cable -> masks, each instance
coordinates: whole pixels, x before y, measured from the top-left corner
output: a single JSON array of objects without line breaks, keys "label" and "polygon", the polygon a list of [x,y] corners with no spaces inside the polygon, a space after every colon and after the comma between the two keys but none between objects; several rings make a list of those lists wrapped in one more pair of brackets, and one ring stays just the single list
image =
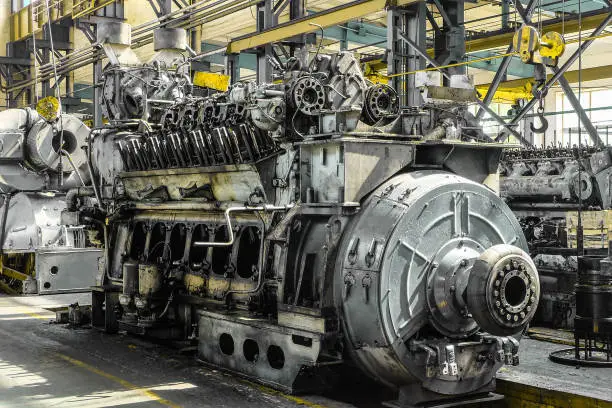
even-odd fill
[{"label": "cable", "polygon": [[[33,101],[35,105],[38,100],[37,88],[38,80],[38,61],[37,54],[36,39],[36,35],[33,31],[32,35],[33,43],[34,71],[34,90]],[[34,7],[30,6],[32,23],[32,28],[34,23],[35,19]]]},{"label": "cable", "polygon": [[59,186],[63,186],[63,170],[62,161],[63,155],[61,152],[64,146],[64,131],[63,124],[62,107],[57,70],[55,58],[55,51],[52,30],[49,0],[45,0],[47,18],[48,32],[50,45],[51,61],[53,65],[54,78],[55,80],[54,86],[58,101],[59,107],[59,115],[60,135],[58,152],[59,156],[58,167],[58,182]]},{"label": "cable", "polygon": [[492,60],[505,57],[510,56],[518,55],[518,52],[512,52],[493,56],[480,58],[472,60],[456,63],[435,67],[426,68],[424,69],[411,71],[392,74],[386,76],[389,78],[406,75],[410,75],[415,74],[419,72],[424,72],[444,69],[454,67],[468,65],[473,63]]}]

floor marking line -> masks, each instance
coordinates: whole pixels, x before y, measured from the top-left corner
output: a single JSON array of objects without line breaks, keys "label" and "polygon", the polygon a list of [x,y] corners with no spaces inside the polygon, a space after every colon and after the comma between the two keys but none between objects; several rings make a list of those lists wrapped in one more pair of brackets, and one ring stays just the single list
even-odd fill
[{"label": "floor marking line", "polygon": [[290,395],[266,386],[247,380],[242,379],[241,382],[258,389],[266,394],[279,396],[292,402],[312,408],[327,408],[326,406],[313,402],[304,399],[294,395]]},{"label": "floor marking line", "polygon": [[53,316],[49,315],[50,316],[44,316],[40,314],[32,312],[25,312],[23,313],[34,318],[42,320],[49,320],[53,319]]},{"label": "floor marking line", "polygon": [[82,368],[95,374],[117,383],[127,389],[138,392],[152,400],[171,408],[182,408],[181,406],[170,401],[162,397],[149,389],[141,387],[131,383],[128,381],[103,371],[86,363],[60,353],[54,353],[60,358],[78,367]]}]

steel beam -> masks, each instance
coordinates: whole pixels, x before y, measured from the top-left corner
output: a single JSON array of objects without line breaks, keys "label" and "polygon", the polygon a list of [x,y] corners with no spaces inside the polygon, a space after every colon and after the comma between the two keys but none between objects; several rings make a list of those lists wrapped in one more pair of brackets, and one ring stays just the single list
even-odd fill
[{"label": "steel beam", "polygon": [[[608,12],[606,18],[603,19],[598,26],[592,33],[567,60],[546,82],[540,90],[541,94],[546,94],[548,91],[559,79],[584,51],[593,43],[595,39],[608,25],[612,20],[612,13]],[[537,101],[537,98],[533,98],[527,103],[515,117],[511,120],[510,124],[515,125],[534,107]],[[505,141],[508,135],[506,131],[502,130],[496,139],[498,141]]]},{"label": "steel beam", "polygon": [[[597,129],[595,128],[590,119],[582,107],[571,86],[564,76],[560,76],[558,81],[566,96],[573,108],[579,116],[580,122],[587,132],[593,143],[599,146],[604,144],[598,133]],[[560,70],[555,67],[552,69],[555,74]]]},{"label": "steel beam", "polygon": [[[564,75],[565,79],[571,84],[576,83],[580,80],[583,82],[594,81],[596,80],[612,78],[612,65],[598,66],[600,67],[585,68],[581,70],[574,70],[565,72]],[[499,86],[503,88],[522,88],[534,83],[533,79],[515,79],[501,82]],[[476,86],[480,88],[485,87],[491,88],[492,84],[482,84]],[[547,80],[551,79],[553,74],[548,74]]]},{"label": "steel beam", "polygon": [[[484,35],[466,41],[466,48],[469,52],[473,52],[494,49],[502,47],[507,47],[512,41],[515,31],[513,30],[500,30],[496,32],[490,32]],[[579,32],[579,22],[577,16],[566,16],[564,21],[559,18],[543,21],[542,26],[542,31],[550,31],[563,32],[567,35],[568,34]],[[587,31],[597,28],[602,22],[606,20],[611,10],[609,9],[601,9],[603,10],[589,13],[583,13],[581,21],[583,31]]]},{"label": "steel beam", "polygon": [[[366,16],[385,9],[389,4],[388,0],[362,0],[353,2],[291,21],[263,31],[235,39],[229,43],[226,52],[230,54],[238,53],[245,50],[262,46],[266,44],[282,41],[294,36],[314,32],[320,28],[311,24],[317,24],[325,28],[341,24],[353,19]],[[391,3],[396,6],[406,5],[419,2],[419,0],[394,0]]]},{"label": "steel beam", "polygon": [[[481,107],[483,109],[501,125],[508,131],[520,140],[522,144],[528,144],[527,140],[518,132],[514,128],[515,125],[506,123],[503,119],[493,111],[479,99],[477,99],[477,102]],[[405,41],[416,52],[431,65],[435,67],[440,67],[441,65],[436,61],[431,58],[428,54],[409,38],[404,35],[399,31],[398,34],[404,42]],[[450,79],[450,75],[444,71],[440,70],[440,71],[445,78]]]},{"label": "steel beam", "polygon": [[[310,15],[294,21],[281,24],[274,28],[260,33],[254,33],[234,39],[227,46],[227,53],[236,53],[263,45],[267,43],[283,41],[298,34],[304,34],[315,31],[317,28],[309,23],[317,23],[324,27],[328,27],[341,24],[351,20],[357,19],[385,9],[386,1],[380,0],[361,0]],[[474,37],[466,41],[466,48],[469,53],[506,47],[511,43],[515,31],[511,29],[504,29],[496,32],[490,32],[485,35]],[[568,34],[577,32],[579,28],[577,16],[566,16],[564,20],[557,18],[542,22],[542,28],[551,31],[563,32]],[[586,31],[597,27],[607,16],[610,10],[605,8],[603,11],[597,11],[583,14],[581,19],[582,29]],[[395,0],[395,5],[400,6],[418,2],[418,0]],[[433,50],[428,50],[429,55],[433,55]]]},{"label": "steel beam", "polygon": [[[484,105],[489,106],[501,81],[505,79],[507,71],[513,56],[508,55],[503,57],[499,68],[496,73],[484,99],[483,100]],[[530,0],[526,8],[523,8],[519,0],[514,0],[516,8],[525,24],[531,24],[531,16],[535,7],[536,1],[534,0]],[[476,115],[476,119],[481,119],[484,114],[484,110],[481,106]],[[506,54],[511,53],[513,48],[511,43],[506,50]]]}]

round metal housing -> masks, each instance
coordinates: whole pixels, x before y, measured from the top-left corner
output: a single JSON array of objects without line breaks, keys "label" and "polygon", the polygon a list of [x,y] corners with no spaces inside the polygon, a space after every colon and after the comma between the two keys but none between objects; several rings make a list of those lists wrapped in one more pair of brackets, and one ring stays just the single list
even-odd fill
[{"label": "round metal housing", "polygon": [[[494,192],[482,185],[447,172],[429,170],[402,174],[394,177],[374,191],[346,233],[338,259],[336,293],[342,304],[344,326],[349,346],[356,362],[373,377],[393,387],[420,381],[429,390],[444,394],[471,392],[490,382],[501,363],[485,358],[477,370],[472,367],[482,349],[463,347],[460,352],[452,352],[458,373],[446,375],[443,368],[432,368],[422,355],[435,353],[434,346],[444,350],[447,346],[458,347],[483,332],[517,334],[523,330],[535,308],[539,295],[539,284],[535,267],[523,250],[527,247],[521,228],[510,210]],[[496,293],[489,283],[508,265],[512,268],[511,273],[523,282],[522,286],[511,276],[502,284],[506,300],[514,309],[510,322],[496,317],[496,309],[488,303]],[[433,346],[424,345],[418,340],[423,336],[430,336]],[[478,298],[470,299],[470,285],[474,285]],[[523,310],[526,316],[515,319]]]}]

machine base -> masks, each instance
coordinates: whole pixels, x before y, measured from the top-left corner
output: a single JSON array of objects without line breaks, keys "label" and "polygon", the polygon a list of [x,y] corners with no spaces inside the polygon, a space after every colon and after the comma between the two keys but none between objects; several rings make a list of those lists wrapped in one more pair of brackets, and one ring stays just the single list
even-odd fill
[{"label": "machine base", "polygon": [[222,313],[207,311],[200,311],[199,328],[198,353],[199,360],[205,364],[249,379],[288,393],[296,393],[324,389],[330,386],[325,374],[331,371],[331,366],[340,363],[341,359],[333,359],[322,356],[324,334],[278,326],[265,319],[252,318],[240,313]]}]

